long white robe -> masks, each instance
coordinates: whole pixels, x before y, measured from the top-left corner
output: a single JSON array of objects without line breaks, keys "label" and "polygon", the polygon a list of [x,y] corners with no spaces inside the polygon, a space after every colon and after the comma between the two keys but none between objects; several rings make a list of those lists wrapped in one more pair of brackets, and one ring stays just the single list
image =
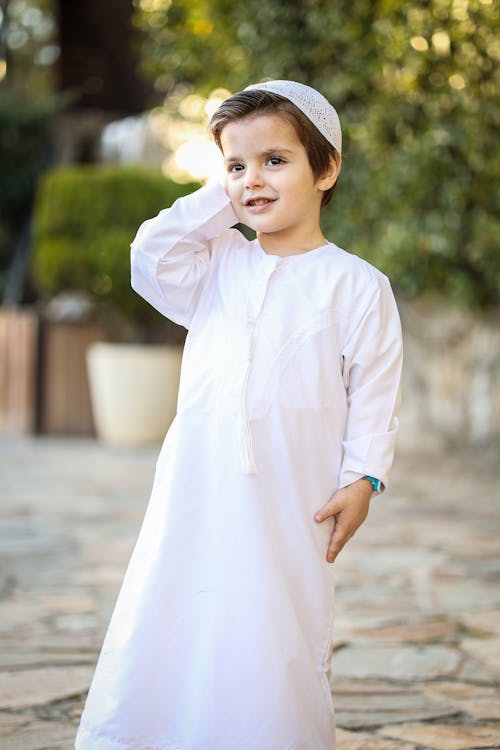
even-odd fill
[{"label": "long white robe", "polygon": [[184,352],[177,415],[166,436],[157,461],[152,494],[103,645],[76,740],[76,750],[332,750],[335,745],[334,712],[327,676],[331,654],[333,617],[333,568],[325,559],[332,523],[317,524],[312,517],[337,489],[368,473],[387,483],[394,452],[401,363],[401,329],[389,280],[371,265],[331,243],[306,253],[284,257],[267,254],[257,241],[249,241],[232,227],[237,220],[223,188],[212,184],[179,201],[141,226],[132,245],[132,287],[161,312],[189,329]]}]

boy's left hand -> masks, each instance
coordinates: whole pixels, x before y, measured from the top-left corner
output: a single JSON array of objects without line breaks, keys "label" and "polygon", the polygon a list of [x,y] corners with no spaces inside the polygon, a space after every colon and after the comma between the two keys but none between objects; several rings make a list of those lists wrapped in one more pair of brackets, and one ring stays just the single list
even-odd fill
[{"label": "boy's left hand", "polygon": [[334,517],[334,528],[331,535],[326,557],[327,562],[333,563],[337,555],[367,517],[371,498],[373,493],[373,489],[370,483],[364,479],[360,479],[336,491],[330,499],[314,516],[315,521],[322,522],[331,517]]}]

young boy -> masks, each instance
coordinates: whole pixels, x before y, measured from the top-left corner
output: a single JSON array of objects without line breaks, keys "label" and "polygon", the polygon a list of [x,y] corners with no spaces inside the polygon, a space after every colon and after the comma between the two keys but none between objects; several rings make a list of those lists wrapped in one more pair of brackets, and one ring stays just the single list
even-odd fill
[{"label": "young boy", "polygon": [[[334,558],[366,517],[372,493],[384,490],[393,457],[401,364],[401,330],[389,280],[372,266],[322,237],[319,212],[332,196],[341,163],[341,131],[336,110],[315,89],[287,80],[253,85],[225,101],[212,118],[211,129],[225,157],[225,186],[211,183],[141,225],[132,246],[132,284],[135,290],[166,316],[189,329],[184,352],[177,414],[158,457],[151,498],[104,643],[76,741],[77,750],[333,750],[335,741],[333,707],[327,674],[332,649]],[[256,240],[248,241],[233,226],[240,221],[256,231]]]}]

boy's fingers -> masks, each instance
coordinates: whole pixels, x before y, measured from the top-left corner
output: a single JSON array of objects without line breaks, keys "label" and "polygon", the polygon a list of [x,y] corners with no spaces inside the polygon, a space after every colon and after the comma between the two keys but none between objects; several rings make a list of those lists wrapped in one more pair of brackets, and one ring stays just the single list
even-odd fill
[{"label": "boy's fingers", "polygon": [[321,522],[328,518],[337,514],[342,511],[342,506],[338,499],[334,497],[325,504],[320,510],[315,513],[314,518],[317,522]]},{"label": "boy's fingers", "polygon": [[326,558],[329,563],[333,563],[338,554],[353,535],[353,533],[349,533],[346,528],[345,530],[337,524],[331,537],[327,552],[327,556]]}]

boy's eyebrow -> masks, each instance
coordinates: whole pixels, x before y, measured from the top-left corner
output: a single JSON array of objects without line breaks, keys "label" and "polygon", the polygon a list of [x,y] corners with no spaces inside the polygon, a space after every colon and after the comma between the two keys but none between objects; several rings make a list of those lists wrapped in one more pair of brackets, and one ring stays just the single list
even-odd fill
[{"label": "boy's eyebrow", "polygon": [[[258,155],[262,157],[269,156],[277,154],[289,154],[293,153],[291,149],[280,147],[276,147],[274,148],[268,148],[258,154]],[[225,159],[226,162],[237,161],[241,161],[243,158],[236,155],[228,155]]]}]

